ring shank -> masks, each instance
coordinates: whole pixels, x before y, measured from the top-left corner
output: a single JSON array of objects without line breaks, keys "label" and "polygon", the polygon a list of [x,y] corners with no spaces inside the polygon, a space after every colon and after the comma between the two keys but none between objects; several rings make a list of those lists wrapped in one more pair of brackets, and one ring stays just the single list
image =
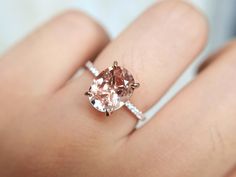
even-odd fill
[{"label": "ring shank", "polygon": [[[142,120],[142,121],[146,119],[145,115],[136,107],[129,101],[128,100],[125,104],[125,105],[135,116],[138,120]],[[87,61],[85,65],[85,66],[95,77],[99,75],[99,71],[97,69],[93,64],[91,61]]]}]

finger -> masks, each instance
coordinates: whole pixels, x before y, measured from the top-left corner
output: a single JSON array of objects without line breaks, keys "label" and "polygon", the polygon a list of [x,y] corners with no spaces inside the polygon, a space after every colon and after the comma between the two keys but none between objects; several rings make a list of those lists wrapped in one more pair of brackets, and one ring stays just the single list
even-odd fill
[{"label": "finger", "polygon": [[[95,65],[100,71],[111,65],[115,59],[121,65],[128,69],[133,75],[136,81],[141,84],[140,88],[136,89],[131,100],[135,105],[143,111],[145,111],[157,101],[166,91],[170,86],[196,56],[204,45],[206,38],[206,24],[204,18],[191,6],[181,1],[164,1],[155,5],[148,10],[126,30],[113,42],[107,47],[95,61]],[[98,113],[95,109],[91,107],[86,97],[82,98],[82,94],[89,89],[93,76],[87,70],[83,76],[71,83],[65,88],[72,99],[73,100],[81,99],[75,103],[81,106],[77,107],[83,107],[80,112],[85,111],[86,117],[96,117],[95,119],[103,122],[107,122],[108,127],[121,136],[126,135],[135,127],[136,120],[132,114],[129,114],[125,108],[113,113],[110,119],[104,121],[103,113]],[[83,87],[78,93],[78,87],[83,83]]]},{"label": "finger", "polygon": [[235,108],[236,104],[236,69],[236,49],[236,45],[232,46],[223,50],[225,52],[220,54],[218,58],[214,59],[214,62],[210,65],[188,86],[175,98],[152,120],[145,126],[130,137],[128,145],[130,154],[129,158],[134,161],[138,160],[136,156],[140,159],[150,159],[148,164],[140,162],[140,167],[142,164],[142,170],[154,170],[161,176],[218,177],[225,176],[228,171],[233,168],[236,162],[236,112]]},{"label": "finger", "polygon": [[33,94],[31,93],[40,94],[50,93],[61,87],[76,71],[85,61],[94,57],[104,46],[108,42],[108,38],[103,29],[90,18],[81,12],[75,11],[69,11],[55,18],[28,37],[22,42],[17,45],[4,56],[0,63],[0,81],[5,83],[0,85],[6,85],[6,78],[7,80],[7,88],[18,88],[18,92],[25,94]]},{"label": "finger", "polygon": [[197,71],[197,73],[200,73],[206,69],[216,58],[220,58],[221,55],[226,53],[229,48],[234,47],[234,43],[236,42],[233,41],[231,42],[230,42],[226,45],[228,46],[221,49],[217,52],[212,55],[205,61],[200,65]]},{"label": "finger", "polygon": [[236,177],[236,165],[228,174],[223,177]]}]

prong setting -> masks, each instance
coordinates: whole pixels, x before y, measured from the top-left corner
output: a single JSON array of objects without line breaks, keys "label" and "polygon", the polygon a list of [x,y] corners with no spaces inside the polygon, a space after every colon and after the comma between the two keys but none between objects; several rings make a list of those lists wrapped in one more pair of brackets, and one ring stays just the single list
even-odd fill
[{"label": "prong setting", "polygon": [[105,114],[108,118],[111,114],[111,112],[107,110],[106,109]]},{"label": "prong setting", "polygon": [[88,91],[84,93],[86,94],[84,95],[88,96],[92,96],[92,93]]},{"label": "prong setting", "polygon": [[135,83],[131,85],[131,88],[134,89],[138,88],[140,85],[139,83]]},{"label": "prong setting", "polygon": [[114,68],[118,66],[118,62],[116,60],[115,62],[114,60],[113,65]]},{"label": "prong setting", "polygon": [[[124,67],[118,66],[118,61],[114,61],[112,66],[107,68],[101,72],[98,71],[91,61],[88,61],[85,66],[96,78],[94,79],[92,84],[88,91],[84,94],[88,97],[91,104],[94,108],[103,113],[107,116],[111,115],[113,111],[115,111],[120,108],[124,105],[140,120],[145,120],[145,115],[132,104],[129,100],[135,88],[139,87],[140,84],[135,82],[132,75]],[[103,92],[109,94],[106,96],[104,96]],[[107,90],[113,91],[110,94]],[[108,105],[107,103],[112,103]]]}]

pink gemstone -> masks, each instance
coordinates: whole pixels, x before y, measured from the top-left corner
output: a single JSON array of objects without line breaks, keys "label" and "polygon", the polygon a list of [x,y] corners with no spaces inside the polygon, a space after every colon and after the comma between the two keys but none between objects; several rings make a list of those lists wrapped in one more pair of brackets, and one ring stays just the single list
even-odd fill
[{"label": "pink gemstone", "polygon": [[127,69],[124,68],[119,66],[114,66],[116,67],[110,67],[101,72],[93,81],[92,85],[90,87],[89,92],[92,94],[88,97],[93,107],[102,112],[107,112],[105,111],[111,112],[118,109],[124,105],[126,101],[128,101],[131,96],[133,92],[133,88],[130,86],[135,83],[134,80],[133,76],[129,73]]}]

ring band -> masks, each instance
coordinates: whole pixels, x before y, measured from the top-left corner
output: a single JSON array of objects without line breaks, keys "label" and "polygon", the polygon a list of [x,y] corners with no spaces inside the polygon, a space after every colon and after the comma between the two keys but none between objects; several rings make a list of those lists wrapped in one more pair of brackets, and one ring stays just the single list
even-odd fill
[{"label": "ring band", "polygon": [[105,112],[108,117],[113,111],[118,109],[124,105],[134,114],[137,119],[142,121],[146,119],[145,115],[136,107],[129,101],[129,99],[133,92],[135,88],[139,87],[139,83],[135,83],[133,77],[125,68],[118,66],[118,63],[115,61],[112,66],[106,69],[100,73],[90,60],[85,65],[86,67],[95,77],[91,86],[85,94],[89,97],[90,102],[93,106],[95,108],[101,112]]}]

